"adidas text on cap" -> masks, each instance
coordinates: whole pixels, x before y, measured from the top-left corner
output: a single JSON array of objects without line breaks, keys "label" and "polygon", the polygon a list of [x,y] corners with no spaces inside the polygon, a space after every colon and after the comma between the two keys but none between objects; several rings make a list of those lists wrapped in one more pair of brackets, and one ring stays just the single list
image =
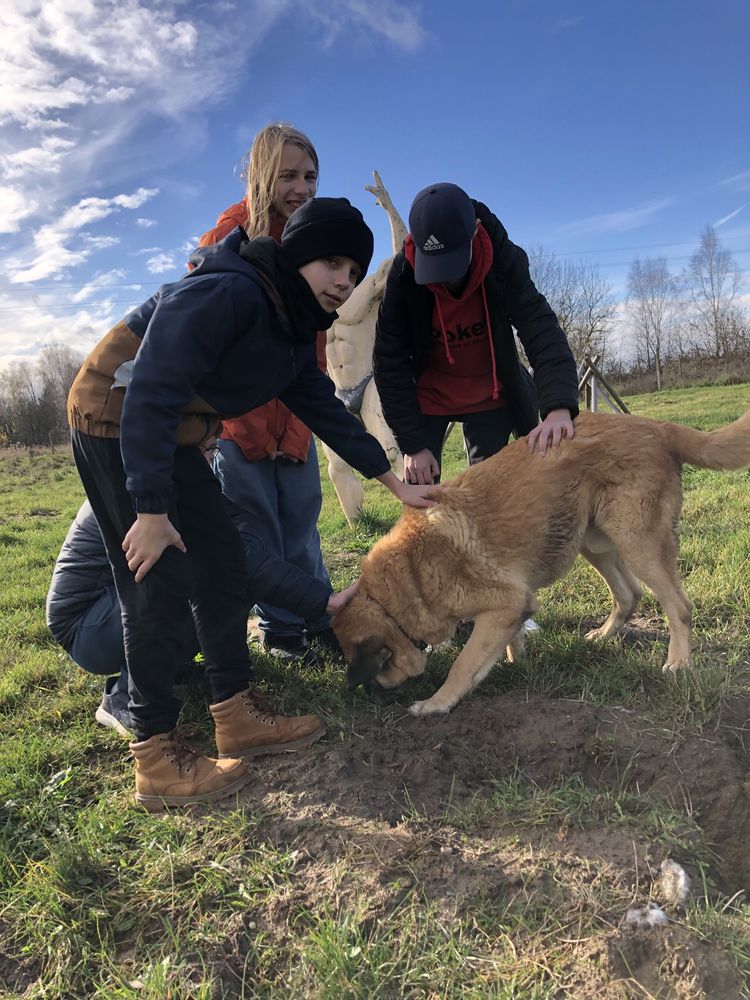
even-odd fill
[{"label": "adidas text on cap", "polygon": [[470,198],[463,189],[452,183],[438,183],[425,188],[415,196],[409,215],[409,228],[415,247],[414,271],[416,283],[421,285],[457,281],[466,274],[471,260],[471,247],[476,225],[476,214]]}]

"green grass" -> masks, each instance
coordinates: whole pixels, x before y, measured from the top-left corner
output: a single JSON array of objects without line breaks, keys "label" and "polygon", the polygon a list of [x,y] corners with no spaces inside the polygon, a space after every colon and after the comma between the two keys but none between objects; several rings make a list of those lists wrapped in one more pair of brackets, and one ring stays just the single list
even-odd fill
[{"label": "green grass", "polygon": [[[533,1000],[644,995],[613,979],[607,958],[628,907],[654,894],[654,865],[668,854],[689,868],[697,890],[685,911],[671,913],[675,932],[698,964],[708,949],[734,969],[738,996],[750,997],[750,911],[738,880],[740,846],[728,871],[718,853],[750,835],[742,826],[717,845],[715,833],[748,821],[739,807],[708,836],[702,809],[713,789],[683,773],[679,794],[640,785],[649,752],[677,774],[687,747],[706,746],[705,768],[715,759],[747,765],[746,707],[750,704],[750,472],[722,474],[686,469],[681,568],[695,611],[696,666],[674,681],[661,675],[667,633],[657,604],[647,595],[637,622],[643,634],[591,646],[581,636],[605,616],[607,590],[589,567],[579,562],[568,577],[540,594],[539,632],[531,637],[526,661],[495,669],[463,709],[437,729],[405,716],[404,705],[431,692],[448,671],[457,647],[434,651],[425,674],[394,703],[347,690],[334,663],[306,671],[258,655],[259,676],[277,707],[310,708],[325,717],[330,735],[305,758],[257,762],[257,778],[241,805],[151,817],[132,805],[132,767],[124,742],[92,721],[102,682],[79,671],[45,632],[44,600],[54,558],[83,494],[67,451],[0,454],[0,997],[215,1000],[219,998],[488,998]],[[517,727],[526,706],[542,705],[580,720],[586,768],[539,769],[533,753],[498,770],[499,750],[469,724],[472,707],[495,706]],[[351,531],[324,474],[324,507],[319,529],[335,586],[351,582],[361,558],[398,516],[400,506],[380,486],[365,483],[367,516]],[[633,412],[711,429],[750,409],[750,385],[661,392],[627,399]],[[427,804],[413,776],[435,768],[459,745],[468,747],[465,764],[457,755],[448,790]],[[199,686],[186,692],[185,726],[200,744],[211,747],[204,692]],[[662,996],[690,995],[674,967],[662,962]],[[457,431],[446,448],[445,475],[460,471],[465,460]],[[627,740],[602,723],[595,739],[582,730],[592,715],[630,726]],[[537,756],[563,752],[548,739]],[[322,795],[316,784],[328,768],[331,775]]]}]

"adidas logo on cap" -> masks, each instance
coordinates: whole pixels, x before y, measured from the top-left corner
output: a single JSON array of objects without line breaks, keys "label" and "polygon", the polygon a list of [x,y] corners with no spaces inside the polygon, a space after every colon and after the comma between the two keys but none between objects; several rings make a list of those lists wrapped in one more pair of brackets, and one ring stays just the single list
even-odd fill
[{"label": "adidas logo on cap", "polygon": [[445,245],[438,240],[434,235],[430,235],[424,244],[422,249],[427,252],[432,251],[440,250],[445,248]]}]

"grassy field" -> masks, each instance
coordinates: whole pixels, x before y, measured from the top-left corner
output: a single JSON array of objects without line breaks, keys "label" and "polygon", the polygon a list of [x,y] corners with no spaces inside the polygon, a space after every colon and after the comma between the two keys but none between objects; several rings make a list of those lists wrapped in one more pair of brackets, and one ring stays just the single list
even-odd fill
[{"label": "grassy field", "polygon": [[[133,778],[126,742],[93,722],[102,682],[79,671],[45,632],[43,603],[55,555],[83,494],[67,451],[51,452],[0,452],[0,997],[213,1000],[221,998],[492,998],[525,1000],[651,997],[721,1000],[750,996],[750,780],[750,474],[686,469],[681,567],[687,592],[695,604],[695,665],[674,681],[661,675],[667,633],[658,606],[648,594],[627,633],[609,644],[586,644],[582,634],[604,618],[608,595],[600,579],[580,561],[566,579],[540,594],[539,631],[531,637],[526,662],[497,667],[478,690],[445,719],[413,719],[405,707],[434,690],[456,655],[456,646],[433,652],[426,675],[390,702],[347,690],[341,668],[291,669],[257,653],[260,684],[279,707],[316,710],[328,723],[328,737],[306,753],[257,761],[253,782],[237,804],[152,817],[131,802]],[[335,586],[351,582],[359,559],[398,516],[398,504],[380,487],[367,484],[367,515],[355,530],[349,529],[324,474],[325,503],[319,529]],[[711,429],[750,409],[750,385],[665,392],[627,399],[633,412]],[[204,686],[183,687],[185,727],[197,743],[211,750]],[[659,865],[669,857],[685,868],[693,887],[685,905],[672,904]],[[652,900],[663,906],[670,923],[654,928],[631,927],[625,913]],[[464,465],[457,435],[445,456],[448,475]]]}]

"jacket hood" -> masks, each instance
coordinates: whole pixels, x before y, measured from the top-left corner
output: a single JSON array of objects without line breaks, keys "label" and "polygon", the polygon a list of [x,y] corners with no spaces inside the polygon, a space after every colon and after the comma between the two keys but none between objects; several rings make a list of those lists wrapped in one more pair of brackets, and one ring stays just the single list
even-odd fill
[{"label": "jacket hood", "polygon": [[191,255],[188,262],[191,267],[190,276],[191,280],[197,276],[213,273],[241,273],[260,283],[257,274],[249,262],[239,255],[240,246],[248,242],[248,238],[244,230],[240,225],[231,230],[220,242],[211,245],[197,248]]}]

